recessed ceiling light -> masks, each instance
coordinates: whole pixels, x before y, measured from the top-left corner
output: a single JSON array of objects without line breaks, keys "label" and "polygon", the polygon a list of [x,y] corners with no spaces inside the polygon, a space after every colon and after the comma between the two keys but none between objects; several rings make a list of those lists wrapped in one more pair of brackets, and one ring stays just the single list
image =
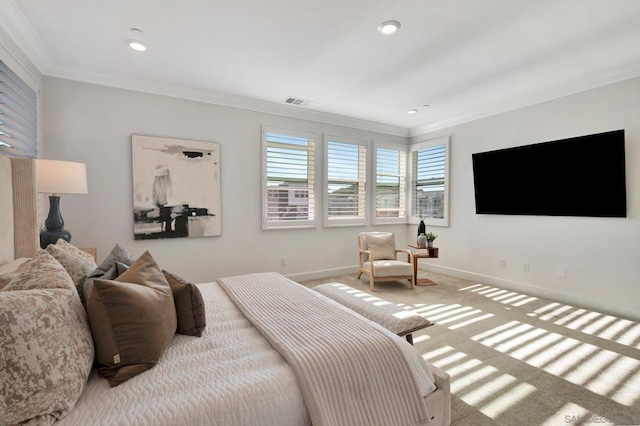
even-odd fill
[{"label": "recessed ceiling light", "polygon": [[419,111],[416,109],[411,109],[406,112],[409,114],[415,114]]},{"label": "recessed ceiling light", "polygon": [[131,28],[130,31],[132,38],[127,40],[127,44],[129,45],[131,49],[142,52],[147,50],[146,44],[140,40],[144,40],[144,33],[141,29],[137,28]]},{"label": "recessed ceiling light", "polygon": [[393,34],[398,31],[401,25],[398,21],[394,20],[389,20],[381,23],[377,28],[378,32],[384,35],[389,35]]},{"label": "recessed ceiling light", "polygon": [[131,40],[127,40],[127,42],[130,48],[137,51],[142,52],[147,50],[146,46],[142,41],[130,39]]}]

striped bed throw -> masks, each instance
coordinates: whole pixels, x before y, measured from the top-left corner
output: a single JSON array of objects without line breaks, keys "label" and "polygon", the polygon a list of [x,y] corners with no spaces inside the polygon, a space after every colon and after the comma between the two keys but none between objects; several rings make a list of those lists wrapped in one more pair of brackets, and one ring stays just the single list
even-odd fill
[{"label": "striped bed throw", "polygon": [[407,344],[395,336],[355,316],[311,290],[276,273],[258,273],[218,279],[221,286],[247,318],[288,362],[294,371],[312,422],[314,426],[374,426],[403,426],[428,424],[430,417],[420,391],[420,386],[400,344]]}]

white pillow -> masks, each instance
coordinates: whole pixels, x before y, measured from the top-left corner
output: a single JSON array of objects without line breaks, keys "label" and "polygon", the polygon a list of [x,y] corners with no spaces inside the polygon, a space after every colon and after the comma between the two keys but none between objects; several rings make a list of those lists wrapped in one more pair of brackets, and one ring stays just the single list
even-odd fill
[{"label": "white pillow", "polygon": [[397,260],[395,249],[395,238],[393,233],[385,233],[383,234],[367,234],[366,238],[367,242],[367,247],[371,252],[371,260]]}]

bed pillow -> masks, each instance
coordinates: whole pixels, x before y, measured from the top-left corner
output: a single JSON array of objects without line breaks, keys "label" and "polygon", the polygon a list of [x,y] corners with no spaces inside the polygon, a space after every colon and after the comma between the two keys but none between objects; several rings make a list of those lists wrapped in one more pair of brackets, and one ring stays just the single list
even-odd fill
[{"label": "bed pillow", "polygon": [[31,420],[38,424],[48,424],[65,417],[74,406],[79,398],[90,373],[94,357],[94,348],[85,313],[81,306],[78,294],[69,275],[59,262],[45,251],[40,250],[23,271],[0,292],[0,394],[0,424],[14,424]]},{"label": "bed pillow", "polygon": [[371,252],[371,256],[372,260],[396,260],[395,243],[395,239],[393,233],[384,234],[376,235],[370,234],[366,236],[367,247]]},{"label": "bed pillow", "polygon": [[107,257],[95,270],[89,277],[95,277],[103,275],[116,263],[114,262],[119,262],[129,266],[135,261],[135,258],[124,248],[118,244],[116,244]]},{"label": "bed pillow", "polygon": [[161,270],[149,252],[146,252],[131,265],[129,269],[114,280],[96,279],[87,301],[87,309],[96,349],[96,357],[99,374],[108,379],[110,386],[114,387],[153,367],[160,359],[175,334],[177,322],[175,308],[171,289]]},{"label": "bed pillow", "polygon": [[0,290],[1,290],[11,281],[19,275],[19,273],[17,272],[13,272],[11,273],[4,273],[0,274]]},{"label": "bed pillow", "polygon": [[0,268],[0,274],[15,273],[20,272],[25,268],[26,264],[32,258],[19,258],[4,264]]},{"label": "bed pillow", "polygon": [[164,270],[162,271],[170,286],[172,291],[175,305],[177,320],[177,333],[200,337],[206,325],[205,307],[203,298],[200,291],[197,286],[184,280],[180,277]]},{"label": "bed pillow", "polygon": [[82,303],[85,310],[87,309],[86,302],[88,300],[89,294],[93,287],[95,279],[100,279],[113,280],[127,270],[129,266],[123,263],[116,261],[110,268],[107,272],[101,275],[95,275],[95,273],[91,274],[91,276],[85,279],[80,294]]},{"label": "bed pillow", "polygon": [[79,295],[81,293],[84,280],[95,270],[97,266],[92,256],[62,239],[58,239],[55,245],[50,243],[45,250],[61,263],[71,277],[76,287]]}]

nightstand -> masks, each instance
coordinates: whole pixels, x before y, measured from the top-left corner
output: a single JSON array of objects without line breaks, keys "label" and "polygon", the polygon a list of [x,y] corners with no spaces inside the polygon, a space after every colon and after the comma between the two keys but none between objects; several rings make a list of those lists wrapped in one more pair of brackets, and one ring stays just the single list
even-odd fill
[{"label": "nightstand", "polygon": [[81,248],[81,250],[92,256],[95,262],[97,263],[97,248],[93,247],[88,247],[90,248]]}]

